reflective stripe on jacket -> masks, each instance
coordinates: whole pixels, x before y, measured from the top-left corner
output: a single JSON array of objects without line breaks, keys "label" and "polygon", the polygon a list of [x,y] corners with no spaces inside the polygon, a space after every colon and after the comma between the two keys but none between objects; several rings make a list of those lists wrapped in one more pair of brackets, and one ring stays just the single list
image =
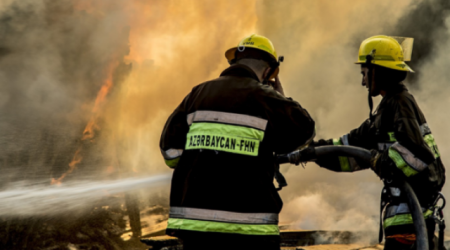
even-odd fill
[{"label": "reflective stripe on jacket", "polygon": [[185,232],[232,234],[260,236],[278,236],[278,215],[282,207],[282,202],[273,184],[274,172],[274,153],[288,153],[312,141],[314,134],[314,122],[306,111],[296,102],[279,94],[270,86],[261,84],[253,71],[242,65],[234,65],[225,70],[220,77],[196,86],[170,116],[161,135],[160,148],[167,165],[174,169],[171,190],[170,203],[171,207],[167,230],[167,234],[178,236]]},{"label": "reflective stripe on jacket", "polygon": [[[400,203],[397,205],[388,205],[386,208],[383,226],[385,230],[390,228],[390,227],[402,225],[412,225],[413,223],[412,215],[411,214],[408,206],[407,203]],[[428,208],[426,208],[422,207],[422,211],[425,219],[429,219],[433,216],[433,211]],[[410,232],[413,233],[415,232]]]}]

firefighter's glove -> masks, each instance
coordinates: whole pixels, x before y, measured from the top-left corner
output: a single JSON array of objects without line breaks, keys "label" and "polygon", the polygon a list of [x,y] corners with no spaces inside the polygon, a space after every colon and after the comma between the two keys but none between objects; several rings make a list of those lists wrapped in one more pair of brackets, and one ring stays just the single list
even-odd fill
[{"label": "firefighter's glove", "polygon": [[300,151],[295,151],[293,152],[288,154],[289,162],[293,164],[298,165],[303,162],[306,162],[316,160],[317,158],[316,154],[315,149],[314,147],[308,147]]},{"label": "firefighter's glove", "polygon": [[370,149],[371,155],[370,166],[373,171],[381,178],[382,178],[383,171],[382,170],[382,154],[379,153],[378,150],[372,149],[371,151]]}]

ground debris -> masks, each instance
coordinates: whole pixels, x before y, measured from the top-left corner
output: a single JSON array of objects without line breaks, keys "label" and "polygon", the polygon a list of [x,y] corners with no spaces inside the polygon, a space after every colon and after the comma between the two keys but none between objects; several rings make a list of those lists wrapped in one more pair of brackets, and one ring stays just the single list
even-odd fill
[{"label": "ground debris", "polygon": [[127,224],[125,220],[127,212],[120,200],[110,196],[107,205],[92,207],[90,210],[71,214],[34,217],[0,218],[0,249],[20,249],[55,250],[140,250],[149,249],[135,238],[125,241],[121,237],[126,231]]}]

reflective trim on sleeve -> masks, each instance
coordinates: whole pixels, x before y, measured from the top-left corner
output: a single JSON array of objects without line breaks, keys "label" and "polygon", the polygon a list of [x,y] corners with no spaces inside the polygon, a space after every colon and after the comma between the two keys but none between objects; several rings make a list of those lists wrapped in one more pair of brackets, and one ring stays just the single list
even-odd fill
[{"label": "reflective trim on sleeve", "polygon": [[396,142],[397,141],[395,137],[395,133],[393,132],[388,132],[389,140],[391,142]]},{"label": "reflective trim on sleeve", "polygon": [[165,151],[161,149],[161,152],[165,160],[166,159],[170,160],[176,158],[177,158],[181,156],[183,152],[183,149],[169,149]]},{"label": "reflective trim on sleeve", "polygon": [[187,117],[187,121],[188,125],[191,125],[193,123],[193,119],[195,114],[195,112],[188,114]]},{"label": "reflective trim on sleeve", "polygon": [[[362,169],[357,162],[354,157],[341,157],[343,158],[347,158],[349,169],[345,168],[343,170],[341,166],[342,171],[347,172],[352,172],[357,171]],[[350,144],[348,141],[348,134],[341,136],[341,141],[337,143],[340,143],[341,144],[336,144],[334,145],[339,145],[350,146]],[[343,160],[344,162],[344,167],[345,165],[345,160]],[[337,140],[335,141],[337,142]],[[339,158],[341,158],[340,156]]]},{"label": "reflective trim on sleeve", "polygon": [[[343,172],[352,172],[352,170],[350,166],[349,159],[348,157],[338,157],[340,164],[342,173]],[[341,138],[337,138],[339,139],[333,139],[333,145],[343,145]]]},{"label": "reflective trim on sleeve", "polygon": [[[440,153],[435,142],[434,137],[431,133],[431,131],[427,123],[423,123],[425,124],[420,125],[420,130],[422,137],[423,135],[424,140],[427,144],[434,155],[435,159],[439,158],[440,157]],[[378,149],[380,150],[384,150],[388,148],[393,144],[389,145],[389,143],[378,143]],[[395,135],[394,137],[394,132],[388,132],[389,140],[392,142],[396,142]]]},{"label": "reflective trim on sleeve", "polygon": [[390,150],[393,149],[401,155],[401,156],[407,164],[408,165],[418,171],[422,171],[428,167],[428,164],[427,164],[418,158],[404,146],[397,142],[393,144],[390,148]]},{"label": "reflective trim on sleeve", "polygon": [[[360,170],[362,169],[357,162],[354,157],[347,157],[348,159],[351,171],[355,171]],[[350,134],[348,134],[341,136],[341,140],[343,144],[344,145],[350,146],[349,141],[348,139],[349,135]]]},{"label": "reflective trim on sleeve", "polygon": [[398,168],[408,177],[416,175],[418,172],[418,171],[411,167],[406,163],[402,157],[396,150],[391,147],[388,152],[389,156],[393,161],[397,167]]},{"label": "reflective trim on sleeve", "polygon": [[180,157],[174,159],[168,160],[165,159],[165,161],[166,165],[170,167],[171,168],[175,168],[177,166],[180,159]]},{"label": "reflective trim on sleeve", "polygon": [[190,127],[187,137],[185,150],[205,149],[223,151],[231,153],[253,156],[257,156],[259,152],[259,146],[264,137],[264,132],[260,130],[252,128],[227,124],[213,123],[207,123],[195,122]]},{"label": "reflective trim on sleeve", "polygon": [[348,136],[348,134],[344,135],[341,137],[342,144],[345,145],[349,145]]},{"label": "reflective trim on sleeve", "polygon": [[440,153],[438,149],[437,144],[435,143],[434,136],[432,134],[428,134],[424,136],[424,139],[428,146],[431,150],[435,158],[436,159],[440,157]]},{"label": "reflective trim on sleeve", "polygon": [[424,138],[424,140],[432,152],[435,158],[436,159],[440,157],[440,153],[438,149],[437,145],[435,142],[434,136],[431,134],[431,130],[426,122],[419,127]]},{"label": "reflective trim on sleeve", "polygon": [[213,111],[197,111],[187,115],[188,126],[195,122],[213,122],[229,124],[241,125],[250,127],[265,131],[268,121],[264,119],[258,117],[247,115],[232,113]]},{"label": "reflective trim on sleeve", "polygon": [[165,151],[161,149],[161,152],[164,158],[166,165],[170,167],[170,168],[174,168],[177,166],[181,156],[183,152],[183,149],[171,149],[165,150]]},{"label": "reflective trim on sleeve", "polygon": [[175,230],[184,230],[204,232],[227,233],[233,234],[254,235],[279,235],[279,227],[276,225],[270,225],[262,224],[264,225],[252,224],[241,224],[221,222],[211,221],[193,220],[187,219],[173,218],[169,218],[167,228]]},{"label": "reflective trim on sleeve", "polygon": [[202,209],[198,208],[178,207],[170,207],[170,218],[177,218],[190,219],[212,221],[233,223],[250,224],[278,224],[278,214],[274,213],[241,213],[225,211],[220,210]]},{"label": "reflective trim on sleeve", "polygon": [[[419,128],[422,136],[427,136],[425,135],[431,134],[431,131],[427,123],[425,123],[421,125],[420,124]],[[389,141],[394,142],[396,142],[397,141],[395,137],[395,133],[393,132],[389,132],[387,133],[389,137]]]},{"label": "reflective trim on sleeve", "polygon": [[431,131],[427,123],[423,123],[425,124],[420,125],[420,129],[422,136],[424,136],[431,133]]}]

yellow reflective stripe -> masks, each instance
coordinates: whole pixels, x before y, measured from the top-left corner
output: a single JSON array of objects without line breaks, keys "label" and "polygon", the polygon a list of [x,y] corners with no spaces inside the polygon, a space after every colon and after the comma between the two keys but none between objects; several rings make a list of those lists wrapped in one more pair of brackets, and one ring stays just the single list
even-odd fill
[{"label": "yellow reflective stripe", "polygon": [[232,223],[209,221],[193,220],[187,219],[169,218],[167,228],[177,230],[185,230],[205,232],[228,233],[236,234],[253,235],[279,235],[279,229],[277,225],[240,224]]},{"label": "yellow reflective stripe", "polygon": [[177,158],[169,160],[165,160],[166,165],[172,168],[175,168],[177,166],[180,159],[180,157]]},{"label": "yellow reflective stripe", "polygon": [[419,172],[422,171],[428,167],[428,164],[427,164],[418,158],[407,148],[400,144],[401,143],[396,142],[390,147],[400,154],[403,159],[406,163],[408,165]]},{"label": "yellow reflective stripe", "polygon": [[[431,133],[424,135],[424,137],[423,137],[425,141],[430,148],[435,158],[436,159],[440,157],[440,153],[435,142],[434,136]],[[395,142],[398,140],[396,140],[394,132],[388,132],[389,140],[391,142]],[[430,131],[427,124],[425,124],[420,127],[421,131],[422,134]]]},{"label": "yellow reflective stripe", "polygon": [[[348,157],[338,157],[340,164],[342,173],[343,172],[352,172],[352,170],[349,161]],[[340,138],[336,138],[338,139],[333,139],[333,145],[343,145],[343,144]]]},{"label": "yellow reflective stripe", "polygon": [[333,145],[343,145],[340,138],[335,139],[337,138],[333,139]]},{"label": "yellow reflective stripe", "polygon": [[424,136],[424,139],[427,144],[430,148],[434,155],[435,159],[439,158],[440,157],[440,153],[435,142],[434,137],[432,134],[428,134]]},{"label": "yellow reflective stripe", "polygon": [[213,123],[203,123],[193,123],[190,127],[187,137],[185,149],[187,150],[198,149],[206,149],[222,151],[233,153],[253,156],[257,156],[259,151],[259,145],[264,137],[264,132],[253,128],[234,125]]},{"label": "yellow reflective stripe", "polygon": [[393,161],[397,167],[398,168],[408,177],[415,175],[419,172],[418,171],[414,169],[405,162],[403,158],[396,150],[391,147],[390,147],[388,152],[389,156]]},{"label": "yellow reflective stripe", "polygon": [[397,141],[395,137],[395,133],[393,132],[388,132],[389,140],[391,142],[396,142]]},{"label": "yellow reflective stripe", "polygon": [[[412,215],[408,213],[409,214],[402,214],[396,215],[392,217],[388,218],[384,220],[384,224],[383,226],[385,229],[390,226],[404,225],[409,224],[413,224],[413,222]],[[433,213],[433,211],[432,210],[428,210],[426,211],[425,211],[423,215],[424,215],[425,219],[430,218]]]}]

